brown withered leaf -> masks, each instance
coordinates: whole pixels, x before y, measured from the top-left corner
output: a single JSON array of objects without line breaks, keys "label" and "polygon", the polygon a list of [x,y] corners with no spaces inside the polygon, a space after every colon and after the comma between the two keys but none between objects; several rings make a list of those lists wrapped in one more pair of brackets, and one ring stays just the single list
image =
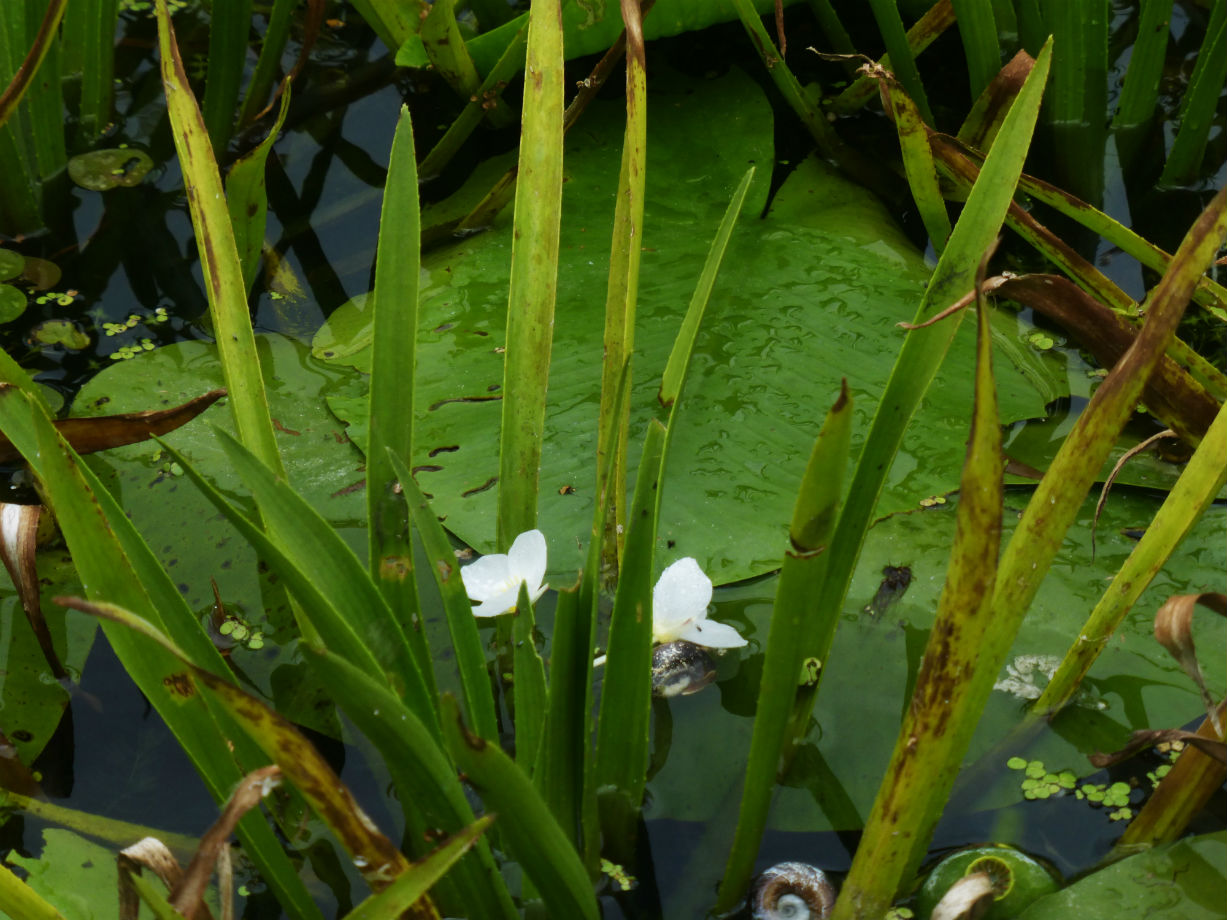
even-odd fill
[{"label": "brown withered leaf", "polygon": [[63,679],[68,675],[55,650],[52,638],[41,610],[40,591],[36,567],[37,536],[43,509],[40,505],[0,503],[0,557],[17,591],[22,607],[44,655],[56,679]]},{"label": "brown withered leaf", "polygon": [[[1066,279],[1057,275],[1033,274],[1008,279],[998,286],[996,293],[1036,310],[1068,331],[1080,345],[1090,351],[1102,367],[1112,368],[1133,343],[1138,331],[1126,320]],[[1182,367],[1165,354],[1144,389],[1143,400],[1149,409],[1189,444],[1198,444],[1218,412],[1218,402]]]},{"label": "brown withered leaf", "polygon": [[1220,735],[1224,732],[1216,713],[1217,707],[1207,688],[1198,663],[1192,633],[1192,620],[1194,609],[1199,604],[1227,617],[1227,594],[1208,592],[1202,594],[1176,595],[1168,599],[1157,612],[1154,625],[1154,637],[1172,655],[1198,687],[1211,722]]},{"label": "brown withered leaf", "polygon": [[1089,762],[1098,768],[1103,768],[1117,764],[1139,753],[1145,749],[1159,744],[1180,741],[1199,750],[1208,756],[1227,765],[1227,743],[1209,738],[1194,732],[1179,729],[1135,730],[1126,746],[1111,754],[1095,753],[1088,757]]},{"label": "brown withered leaf", "polygon": [[156,837],[146,837],[122,850],[117,858],[119,897],[119,920],[135,920],[139,916],[140,896],[132,881],[132,876],[141,874],[142,870],[148,869],[164,883],[168,890],[172,890],[182,877],[182,869],[168,847]]},{"label": "brown withered leaf", "polygon": [[[221,816],[201,838],[200,844],[187,869],[172,889],[170,903],[188,920],[193,920],[201,910],[206,917],[209,912],[203,901],[215,863],[222,868],[224,858],[228,853],[229,840],[241,818],[261,801],[280,782],[281,770],[275,765],[269,765],[255,770],[247,774],[231,796]],[[223,909],[233,894],[220,885]]]},{"label": "brown withered leaf", "polygon": [[[226,394],[226,389],[216,389],[171,409],[122,414],[89,418],[68,418],[54,421],[55,427],[77,453],[82,454],[140,442],[155,436],[169,433],[190,421]],[[0,463],[13,463],[21,460],[21,455],[7,438],[0,435]]]}]

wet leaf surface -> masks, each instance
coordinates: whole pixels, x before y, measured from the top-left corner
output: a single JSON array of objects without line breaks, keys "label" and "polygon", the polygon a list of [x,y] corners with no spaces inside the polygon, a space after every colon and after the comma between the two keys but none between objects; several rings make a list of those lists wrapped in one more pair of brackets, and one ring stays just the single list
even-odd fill
[{"label": "wet leaf surface", "polygon": [[1111,920],[1124,916],[1142,916],[1159,920],[1219,920],[1227,915],[1223,895],[1227,887],[1227,832],[1218,832],[1183,840],[1171,845],[1156,848],[1126,859],[1085,877],[1068,888],[1037,901],[1019,916],[1019,920]]},{"label": "wet leaf surface", "polygon": [[[879,202],[810,159],[785,181],[764,220],[765,182],[752,187],[701,332],[670,458],[659,537],[660,565],[685,555],[695,556],[718,584],[776,569],[801,473],[820,420],[846,375],[857,403],[856,430],[863,433],[905,333],[894,324],[913,315],[928,275],[923,261]],[[700,84],[675,77],[655,81],[649,140],[648,185],[633,376],[630,448],[632,473],[664,365],[721,215],[746,166],[772,158],[771,111],[759,88],[737,70]],[[492,230],[425,256],[417,402],[416,463],[437,467],[417,477],[450,530],[482,552],[493,549],[496,489],[485,487],[496,477],[510,225],[503,217]],[[624,117],[618,106],[594,104],[568,142],[559,288],[541,480],[539,525],[550,540],[551,567],[563,571],[579,567],[577,543],[589,534],[608,249]],[[915,507],[919,499],[956,488],[971,402],[972,335],[959,335],[894,468],[881,511]],[[999,385],[1005,419],[1037,418],[1060,381],[1048,365],[1002,360]],[[366,369],[369,334],[357,299],[336,311],[316,339],[316,355]],[[361,445],[365,402],[333,398],[329,402]],[[1018,348],[1017,333],[1002,323],[999,331]]]}]

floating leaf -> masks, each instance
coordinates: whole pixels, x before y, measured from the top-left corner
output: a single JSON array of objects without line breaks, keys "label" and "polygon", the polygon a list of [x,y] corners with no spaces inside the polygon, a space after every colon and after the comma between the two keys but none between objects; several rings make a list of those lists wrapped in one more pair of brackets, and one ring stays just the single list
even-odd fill
[{"label": "floating leaf", "polygon": [[1152,920],[1220,920],[1223,915],[1222,893],[1227,883],[1227,832],[1220,831],[1147,850],[1092,873],[1065,889],[1036,900],[1016,920],[1117,920],[1121,917],[1146,917]]},{"label": "floating leaf", "polygon": [[[692,555],[718,584],[774,569],[814,434],[815,406],[828,406],[845,375],[855,400],[854,448],[881,393],[904,334],[894,323],[913,316],[929,272],[922,259],[875,198],[811,159],[792,172],[762,220],[767,177],[752,185],[699,336],[666,475],[660,532],[661,564]],[[772,130],[770,106],[754,81],[736,71],[703,82],[661,75],[652,86],[660,118],[650,120],[645,214],[631,403],[630,476],[668,355],[716,230],[748,162],[770,163]],[[450,530],[482,552],[492,551],[510,228],[505,215],[492,230],[424,256],[419,350],[415,465],[430,465],[417,477]],[[603,331],[600,294],[605,289],[612,215],[625,119],[623,105],[595,102],[585,114],[585,129],[568,137],[558,295],[538,511],[554,571],[575,571],[589,535]],[[880,513],[912,507],[923,497],[956,487],[971,399],[973,334],[958,337],[892,472]],[[369,320],[354,300],[334,313],[317,338],[316,354],[366,369]],[[1010,361],[998,362],[1004,420],[1043,416],[1044,400]],[[349,435],[361,445],[364,401],[332,398],[328,404],[351,425]]]},{"label": "floating leaf", "polygon": [[25,265],[24,256],[9,249],[0,248],[0,281],[7,281],[20,275]]},{"label": "floating leaf", "polygon": [[123,147],[98,150],[76,156],[68,160],[68,173],[72,181],[80,187],[94,191],[105,191],[119,187],[133,187],[140,184],[154,165],[152,158],[145,151],[132,148]]},{"label": "floating leaf", "polygon": [[54,319],[44,321],[32,329],[29,336],[32,342],[43,345],[59,345],[69,350],[82,350],[90,345],[90,337],[76,324],[68,320]]},{"label": "floating leaf", "polygon": [[6,323],[18,318],[24,313],[28,303],[28,298],[22,291],[8,284],[0,284],[0,323]]}]

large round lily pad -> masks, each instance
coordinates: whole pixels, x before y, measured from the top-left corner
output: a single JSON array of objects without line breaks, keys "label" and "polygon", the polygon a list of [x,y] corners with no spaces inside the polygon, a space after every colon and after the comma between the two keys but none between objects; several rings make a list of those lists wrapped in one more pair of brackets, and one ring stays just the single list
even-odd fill
[{"label": "large round lily pad", "polygon": [[[651,96],[645,222],[632,388],[631,463],[633,467],[646,421],[660,412],[656,398],[661,373],[726,203],[747,167],[757,165],[757,175],[710,301],[672,444],[660,524],[661,566],[679,556],[695,556],[718,584],[738,580],[778,567],[801,473],[825,413],[847,377],[855,405],[858,446],[906,333],[895,325],[914,316],[929,273],[923,260],[876,198],[811,158],[792,173],[762,217],[773,158],[771,109],[757,84],[736,70],[714,81],[654,80]],[[424,257],[416,403],[415,463],[420,483],[451,530],[482,552],[492,551],[511,226],[504,214],[494,228]],[[557,306],[540,484],[539,525],[549,538],[552,571],[576,570],[590,531],[608,255],[624,120],[620,104],[595,104],[568,138]],[[956,488],[965,447],[972,375],[971,328],[961,331],[906,440],[883,497],[882,513],[916,506],[919,499]],[[365,369],[369,361],[370,317],[359,298],[337,310],[315,339],[315,355]],[[998,360],[1002,411],[1007,420],[1044,415],[1044,399],[1011,361]],[[362,444],[365,401],[333,399],[330,404]],[[1017,345],[1018,325],[1010,315],[999,324],[999,335]]]}]

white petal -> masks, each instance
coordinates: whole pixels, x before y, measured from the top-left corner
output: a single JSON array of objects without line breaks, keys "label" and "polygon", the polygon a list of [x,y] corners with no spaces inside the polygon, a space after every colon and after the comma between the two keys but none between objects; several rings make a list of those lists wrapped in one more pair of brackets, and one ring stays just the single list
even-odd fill
[{"label": "white petal", "polygon": [[497,616],[513,609],[518,599],[519,583],[518,582],[494,595],[483,598],[483,602],[473,608],[474,615],[478,617],[486,617]]},{"label": "white petal", "polygon": [[709,619],[705,619],[692,625],[687,629],[682,631],[679,637],[700,646],[716,649],[741,647],[747,645],[748,641],[740,635],[734,627]]},{"label": "white petal", "polygon": [[541,585],[545,574],[547,563],[547,547],[545,537],[540,530],[530,530],[517,536],[508,553],[510,569],[513,574],[522,578],[528,583],[531,593]]},{"label": "white petal", "polygon": [[506,589],[511,573],[507,555],[491,554],[481,558],[461,569],[461,576],[468,596],[473,600],[484,601],[494,594]]},{"label": "white petal", "polygon": [[675,562],[663,571],[653,590],[653,615],[654,631],[671,632],[688,619],[698,620],[704,618],[712,596],[712,583],[692,557],[685,557]]}]

